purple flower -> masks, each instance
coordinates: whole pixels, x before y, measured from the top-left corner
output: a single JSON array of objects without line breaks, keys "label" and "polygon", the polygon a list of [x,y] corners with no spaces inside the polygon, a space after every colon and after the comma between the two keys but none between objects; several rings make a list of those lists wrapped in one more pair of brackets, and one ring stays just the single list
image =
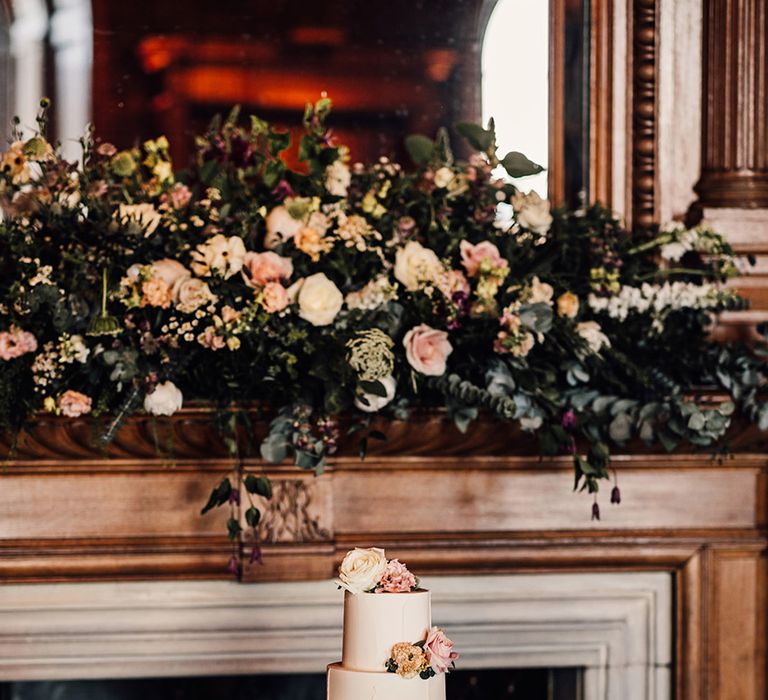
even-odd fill
[{"label": "purple flower", "polygon": [[573,430],[576,425],[576,415],[572,409],[568,409],[562,416],[561,421],[561,426],[567,430]]},{"label": "purple flower", "polygon": [[238,559],[235,555],[232,555],[229,560],[226,570],[235,576],[238,576],[240,572],[240,565]]},{"label": "purple flower", "polygon": [[592,509],[592,513],[591,518],[593,521],[596,520],[600,521],[600,511],[598,503],[595,501],[593,504]]},{"label": "purple flower", "polygon": [[233,489],[230,491],[229,500],[228,498],[230,504],[239,505],[240,503],[240,489]]},{"label": "purple flower", "polygon": [[613,504],[621,504],[621,494],[618,485],[613,487],[611,493],[610,502]]},{"label": "purple flower", "polygon": [[294,196],[295,192],[288,181],[284,179],[281,179],[272,191],[271,193],[276,196],[277,200],[282,200],[288,197]]},{"label": "purple flower", "polygon": [[251,550],[250,561],[251,564],[258,562],[259,564],[263,564],[262,555],[262,550],[260,546],[255,544]]}]

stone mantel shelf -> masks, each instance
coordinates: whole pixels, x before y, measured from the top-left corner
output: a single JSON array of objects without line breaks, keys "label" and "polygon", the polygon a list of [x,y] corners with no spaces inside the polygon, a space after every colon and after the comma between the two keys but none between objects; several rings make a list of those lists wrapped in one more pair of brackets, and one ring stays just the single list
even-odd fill
[{"label": "stone mantel shelf", "polygon": [[[364,463],[357,454],[357,439],[346,440],[319,478],[292,465],[268,465],[253,456],[245,458],[245,469],[268,473],[274,484],[274,499],[262,505],[264,514],[259,531],[265,563],[249,565],[250,541],[236,543],[235,549],[245,555],[242,581],[305,581],[331,578],[343,554],[354,545],[380,545],[424,576],[621,571],[662,571],[673,575],[675,597],[673,686],[677,698],[764,698],[765,679],[768,441],[752,427],[734,425],[728,441],[731,452],[719,461],[708,451],[659,452],[633,445],[613,455],[623,496],[621,506],[610,506],[607,488],[599,494],[602,520],[590,520],[591,497],[574,493],[570,458],[539,458],[535,439],[499,422],[482,418],[462,436],[441,412],[419,412],[408,423],[374,424],[389,436],[384,444],[372,439]],[[7,442],[0,445],[6,459],[0,472],[0,584],[232,578],[224,568],[233,548],[224,535],[227,513],[219,511],[200,517],[199,512],[212,486],[234,466],[212,424],[210,406],[185,408],[170,419],[131,416],[108,449],[93,448],[97,432],[90,421],[40,415],[19,438],[13,455]],[[268,430],[268,416],[254,418],[256,440]]]}]

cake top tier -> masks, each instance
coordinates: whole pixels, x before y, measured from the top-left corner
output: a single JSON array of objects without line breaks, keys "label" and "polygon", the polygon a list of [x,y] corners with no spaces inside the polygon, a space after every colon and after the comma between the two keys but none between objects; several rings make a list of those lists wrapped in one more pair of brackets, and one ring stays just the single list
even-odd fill
[{"label": "cake top tier", "polygon": [[399,560],[395,559],[388,560],[383,549],[373,547],[365,549],[359,548],[350,551],[345,557],[339,569],[338,585],[353,594],[368,593],[406,593],[417,590],[419,586],[419,581]]}]

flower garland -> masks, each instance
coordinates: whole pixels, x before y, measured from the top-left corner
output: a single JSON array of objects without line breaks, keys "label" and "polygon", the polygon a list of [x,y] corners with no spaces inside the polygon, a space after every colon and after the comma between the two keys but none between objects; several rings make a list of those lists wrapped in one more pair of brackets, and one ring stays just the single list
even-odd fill
[{"label": "flower garland", "polygon": [[[682,441],[710,447],[723,437],[735,411],[768,428],[768,408],[757,397],[767,378],[763,361],[746,348],[725,348],[708,339],[714,313],[745,305],[724,283],[737,272],[737,261],[726,240],[703,225],[630,233],[616,216],[597,205],[577,212],[554,210],[536,194],[520,192],[511,180],[542,170],[518,152],[498,157],[493,130],[465,123],[456,127],[473,151],[465,161],[454,161],[446,134],[408,137],[405,144],[416,167],[410,172],[385,157],[370,166],[354,163],[324,124],[332,106],[324,99],[306,109],[297,153],[303,168],[291,171],[279,154],[290,146],[290,135],[253,116],[243,126],[237,109],[197,138],[194,163],[183,173],[175,172],[164,136],[124,151],[87,134],[80,163],[67,162],[45,138],[48,102],[41,107],[38,133],[26,139],[17,131],[0,164],[0,428],[17,432],[35,412],[113,417],[103,437],[111,440],[127,415],[140,409],[157,416],[173,415],[189,399],[205,399],[222,408],[221,423],[236,464],[240,466],[237,406],[257,400],[274,407],[275,417],[260,452],[269,463],[291,458],[299,467],[320,471],[340,439],[337,415],[350,412],[365,449],[372,413],[405,420],[412,406],[442,406],[463,431],[482,409],[538,435],[543,454],[572,454],[577,486],[595,494],[593,517],[599,517],[598,482],[611,476],[609,446],[637,438],[672,449]],[[269,482],[237,468],[214,489],[205,510],[230,504],[229,534],[236,539],[241,531],[233,510],[241,495],[267,497]],[[691,390],[703,384],[727,391],[732,399],[713,406]],[[259,524],[258,500],[247,510],[249,527]]]}]

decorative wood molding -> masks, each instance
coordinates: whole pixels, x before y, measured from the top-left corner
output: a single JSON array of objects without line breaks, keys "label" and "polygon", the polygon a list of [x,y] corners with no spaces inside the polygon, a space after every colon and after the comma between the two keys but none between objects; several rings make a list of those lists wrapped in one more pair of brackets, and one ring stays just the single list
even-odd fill
[{"label": "decorative wood molding", "polygon": [[657,206],[658,100],[658,78],[659,0],[632,0],[632,135],[631,148],[632,170],[631,184],[632,192],[632,208],[631,219],[635,227],[646,228],[657,222],[658,213]]},{"label": "decorative wood molding", "polygon": [[702,146],[702,174],[696,189],[703,207],[768,208],[768,2],[764,0],[704,0],[704,116]]}]

